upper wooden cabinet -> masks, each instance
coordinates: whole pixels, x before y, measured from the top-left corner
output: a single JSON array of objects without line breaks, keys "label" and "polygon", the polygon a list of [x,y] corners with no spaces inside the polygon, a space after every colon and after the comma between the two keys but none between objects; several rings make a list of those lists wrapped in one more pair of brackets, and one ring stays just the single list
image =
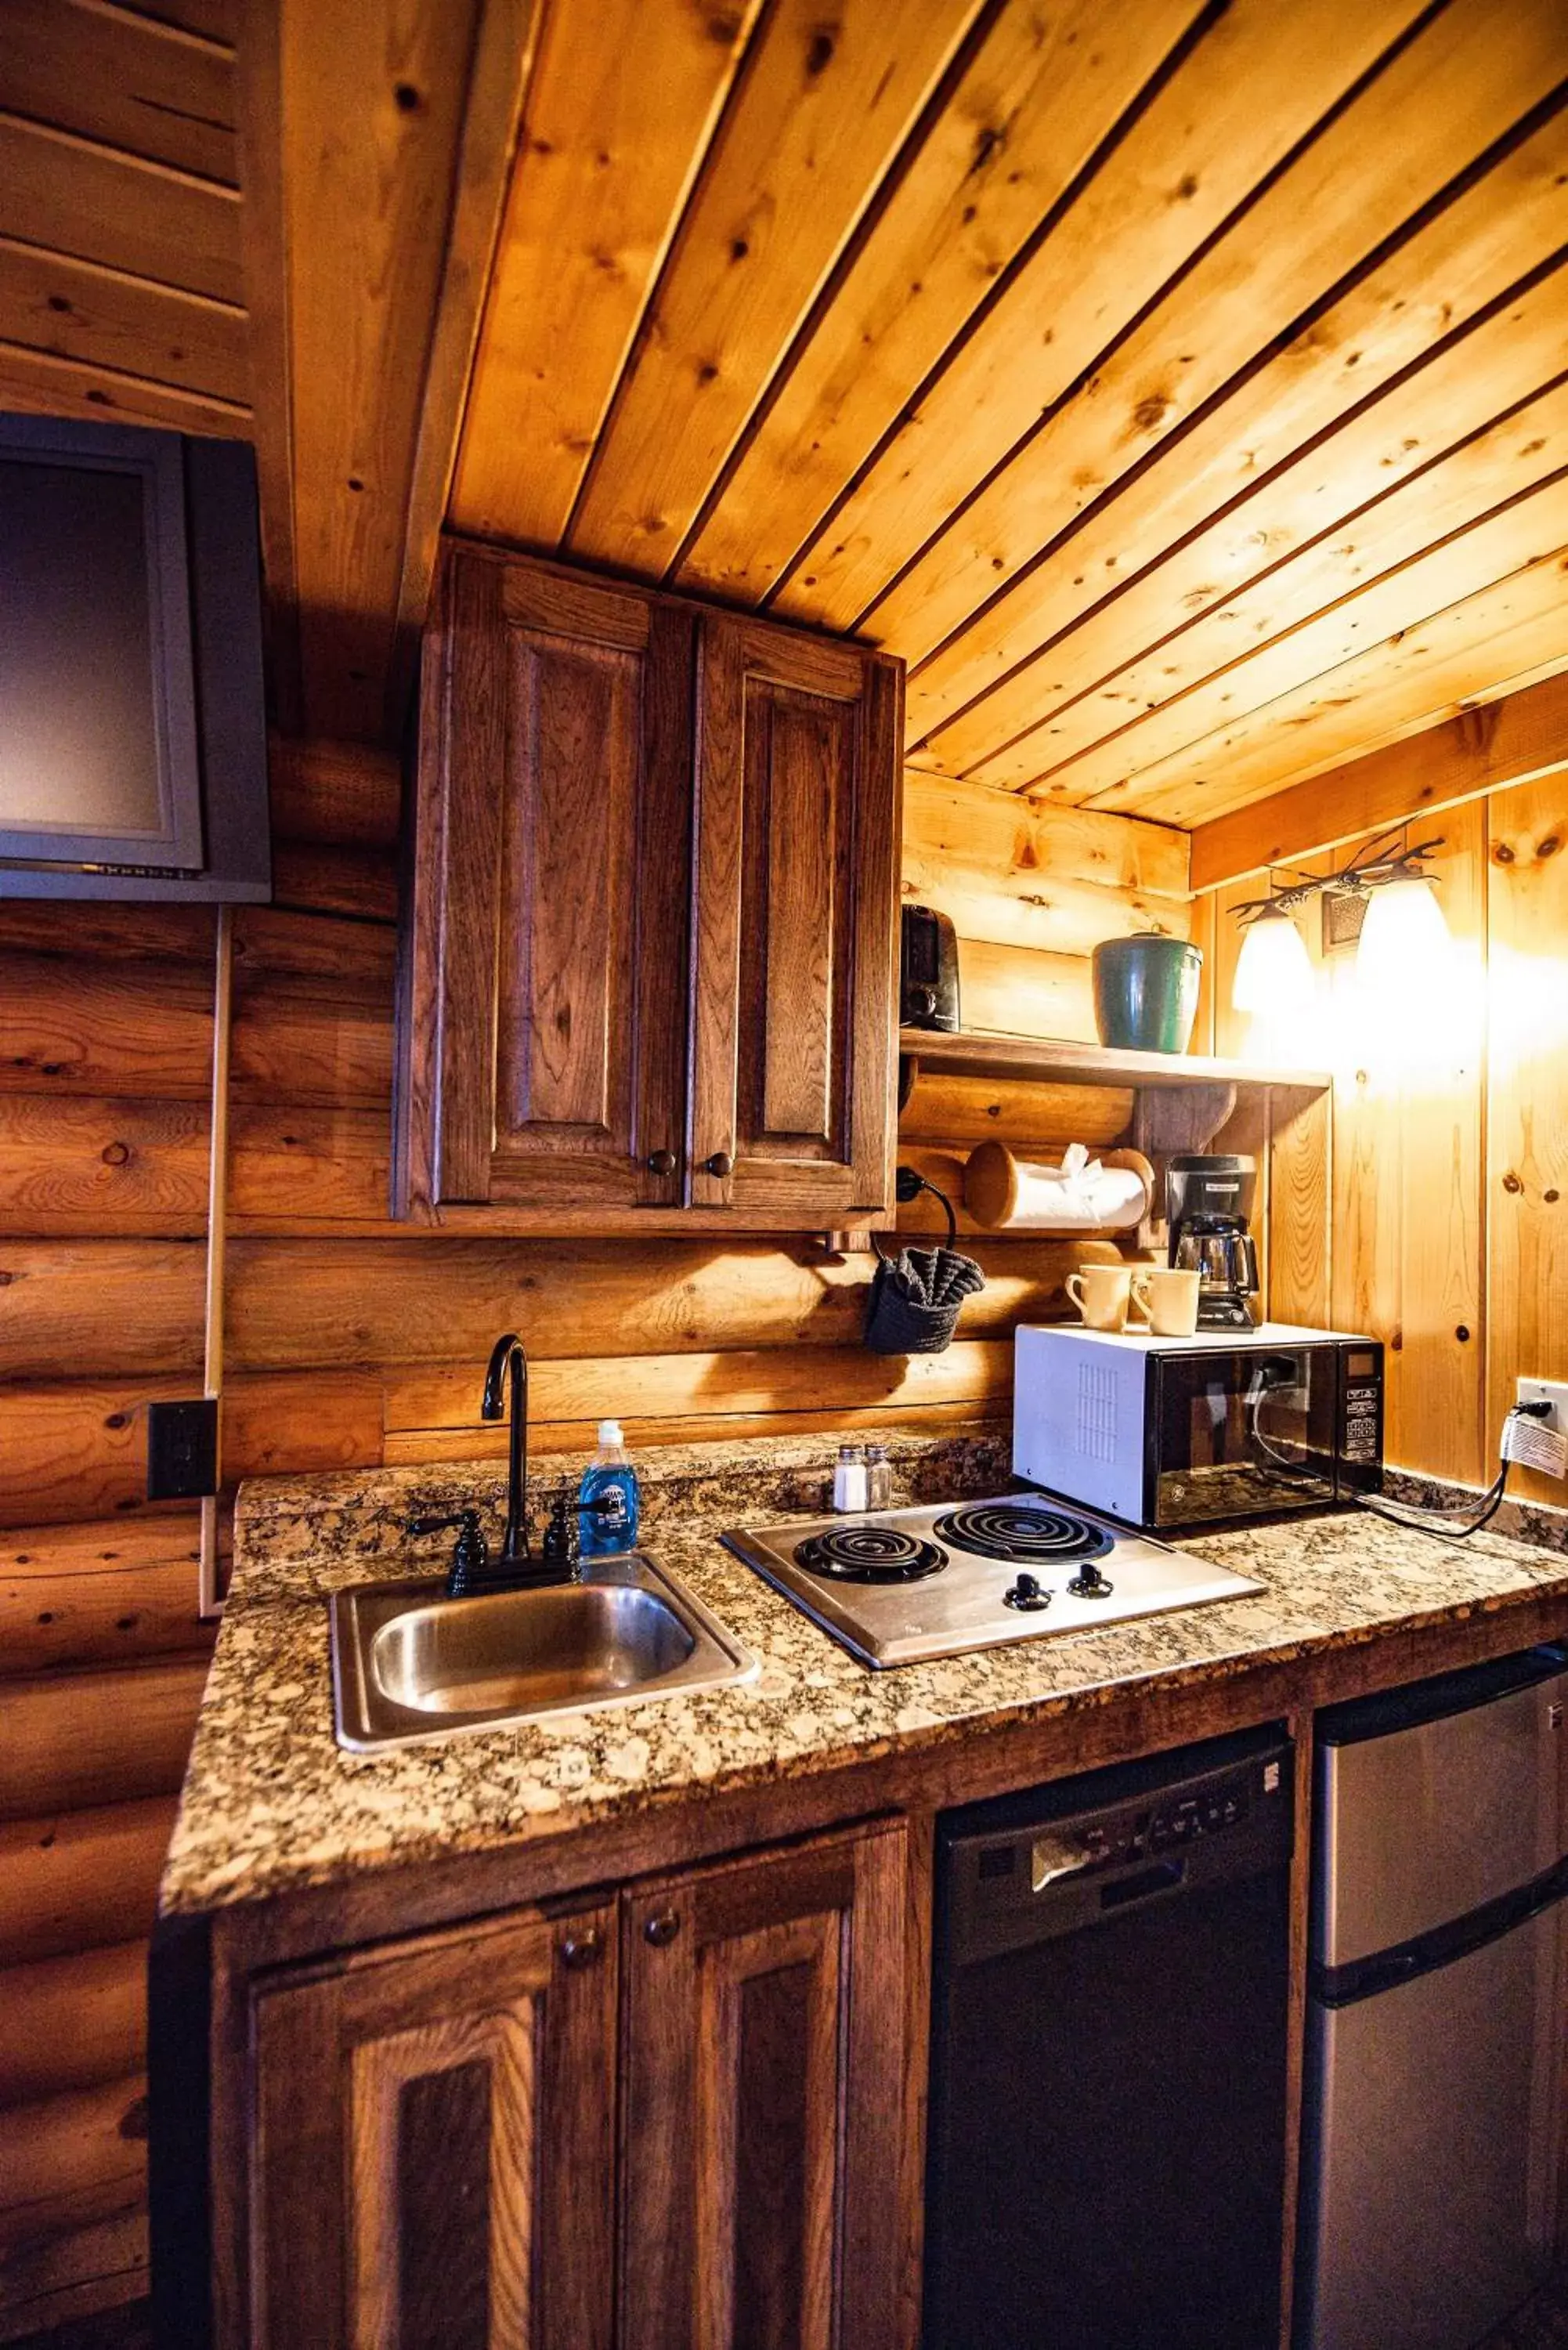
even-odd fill
[{"label": "upper wooden cabinet", "polygon": [[466,546],[445,550],[425,652],[412,893],[401,1004],[396,1207],[403,1214],[479,1210],[494,1228],[663,1224],[805,1228],[884,1210],[890,1199],[896,1036],[894,1011],[900,669],[886,656]]},{"label": "upper wooden cabinet", "polygon": [[413,1199],[524,1207],[628,1208],[680,1201],[694,616],[630,591],[466,553],[444,563],[424,673],[405,1064],[409,1081],[400,1107]]},{"label": "upper wooden cabinet", "polygon": [[691,1196],[694,1203],[815,1217],[879,1208],[887,1201],[894,1109],[893,914],[897,900],[899,675],[894,665],[846,646],[737,618],[703,616],[699,671],[691,1033]]}]

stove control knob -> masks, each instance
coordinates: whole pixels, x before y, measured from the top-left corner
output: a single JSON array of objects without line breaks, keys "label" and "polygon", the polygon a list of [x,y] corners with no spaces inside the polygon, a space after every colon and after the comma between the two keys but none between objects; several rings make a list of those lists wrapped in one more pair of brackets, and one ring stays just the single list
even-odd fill
[{"label": "stove control knob", "polygon": [[1030,1574],[1021,1572],[1012,1586],[1002,1595],[1004,1606],[1022,1611],[1036,1612],[1049,1607],[1051,1596],[1049,1592],[1043,1590],[1036,1577]]}]

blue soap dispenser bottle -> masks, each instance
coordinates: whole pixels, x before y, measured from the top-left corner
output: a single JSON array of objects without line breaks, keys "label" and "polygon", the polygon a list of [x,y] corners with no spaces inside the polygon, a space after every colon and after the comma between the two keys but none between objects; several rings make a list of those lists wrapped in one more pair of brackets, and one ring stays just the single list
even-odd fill
[{"label": "blue soap dispenser bottle", "polygon": [[636,1544],[641,1500],[637,1474],[626,1452],[620,1423],[607,1419],[598,1424],[597,1451],[580,1482],[578,1503],[608,1503],[613,1506],[584,1514],[581,1520],[581,1553],[585,1557],[629,1552]]}]

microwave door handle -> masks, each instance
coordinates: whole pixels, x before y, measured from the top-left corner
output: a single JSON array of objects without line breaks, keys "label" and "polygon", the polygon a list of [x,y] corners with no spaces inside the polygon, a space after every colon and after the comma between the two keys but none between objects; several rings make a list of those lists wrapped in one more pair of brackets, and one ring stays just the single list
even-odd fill
[{"label": "microwave door handle", "polygon": [[1310,1460],[1294,1460],[1279,1451],[1265,1433],[1262,1423],[1263,1408],[1274,1385],[1265,1363],[1254,1372],[1249,1383],[1246,1399],[1246,1415],[1250,1443],[1255,1454],[1271,1468],[1290,1477],[1313,1474]]}]

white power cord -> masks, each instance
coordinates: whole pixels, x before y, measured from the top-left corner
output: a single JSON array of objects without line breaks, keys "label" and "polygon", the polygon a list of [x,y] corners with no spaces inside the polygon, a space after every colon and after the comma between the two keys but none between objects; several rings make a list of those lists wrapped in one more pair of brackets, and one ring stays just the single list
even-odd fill
[{"label": "white power cord", "polygon": [[1539,1425],[1551,1418],[1552,1405],[1543,1400],[1514,1404],[1506,1414],[1500,1440],[1500,1473],[1475,1513],[1427,1511],[1379,1495],[1365,1494],[1358,1497],[1363,1506],[1394,1522],[1450,1539],[1461,1539],[1489,1524],[1505,1497],[1510,1468],[1515,1461],[1561,1476],[1568,1463],[1568,1441],[1557,1431]]}]

